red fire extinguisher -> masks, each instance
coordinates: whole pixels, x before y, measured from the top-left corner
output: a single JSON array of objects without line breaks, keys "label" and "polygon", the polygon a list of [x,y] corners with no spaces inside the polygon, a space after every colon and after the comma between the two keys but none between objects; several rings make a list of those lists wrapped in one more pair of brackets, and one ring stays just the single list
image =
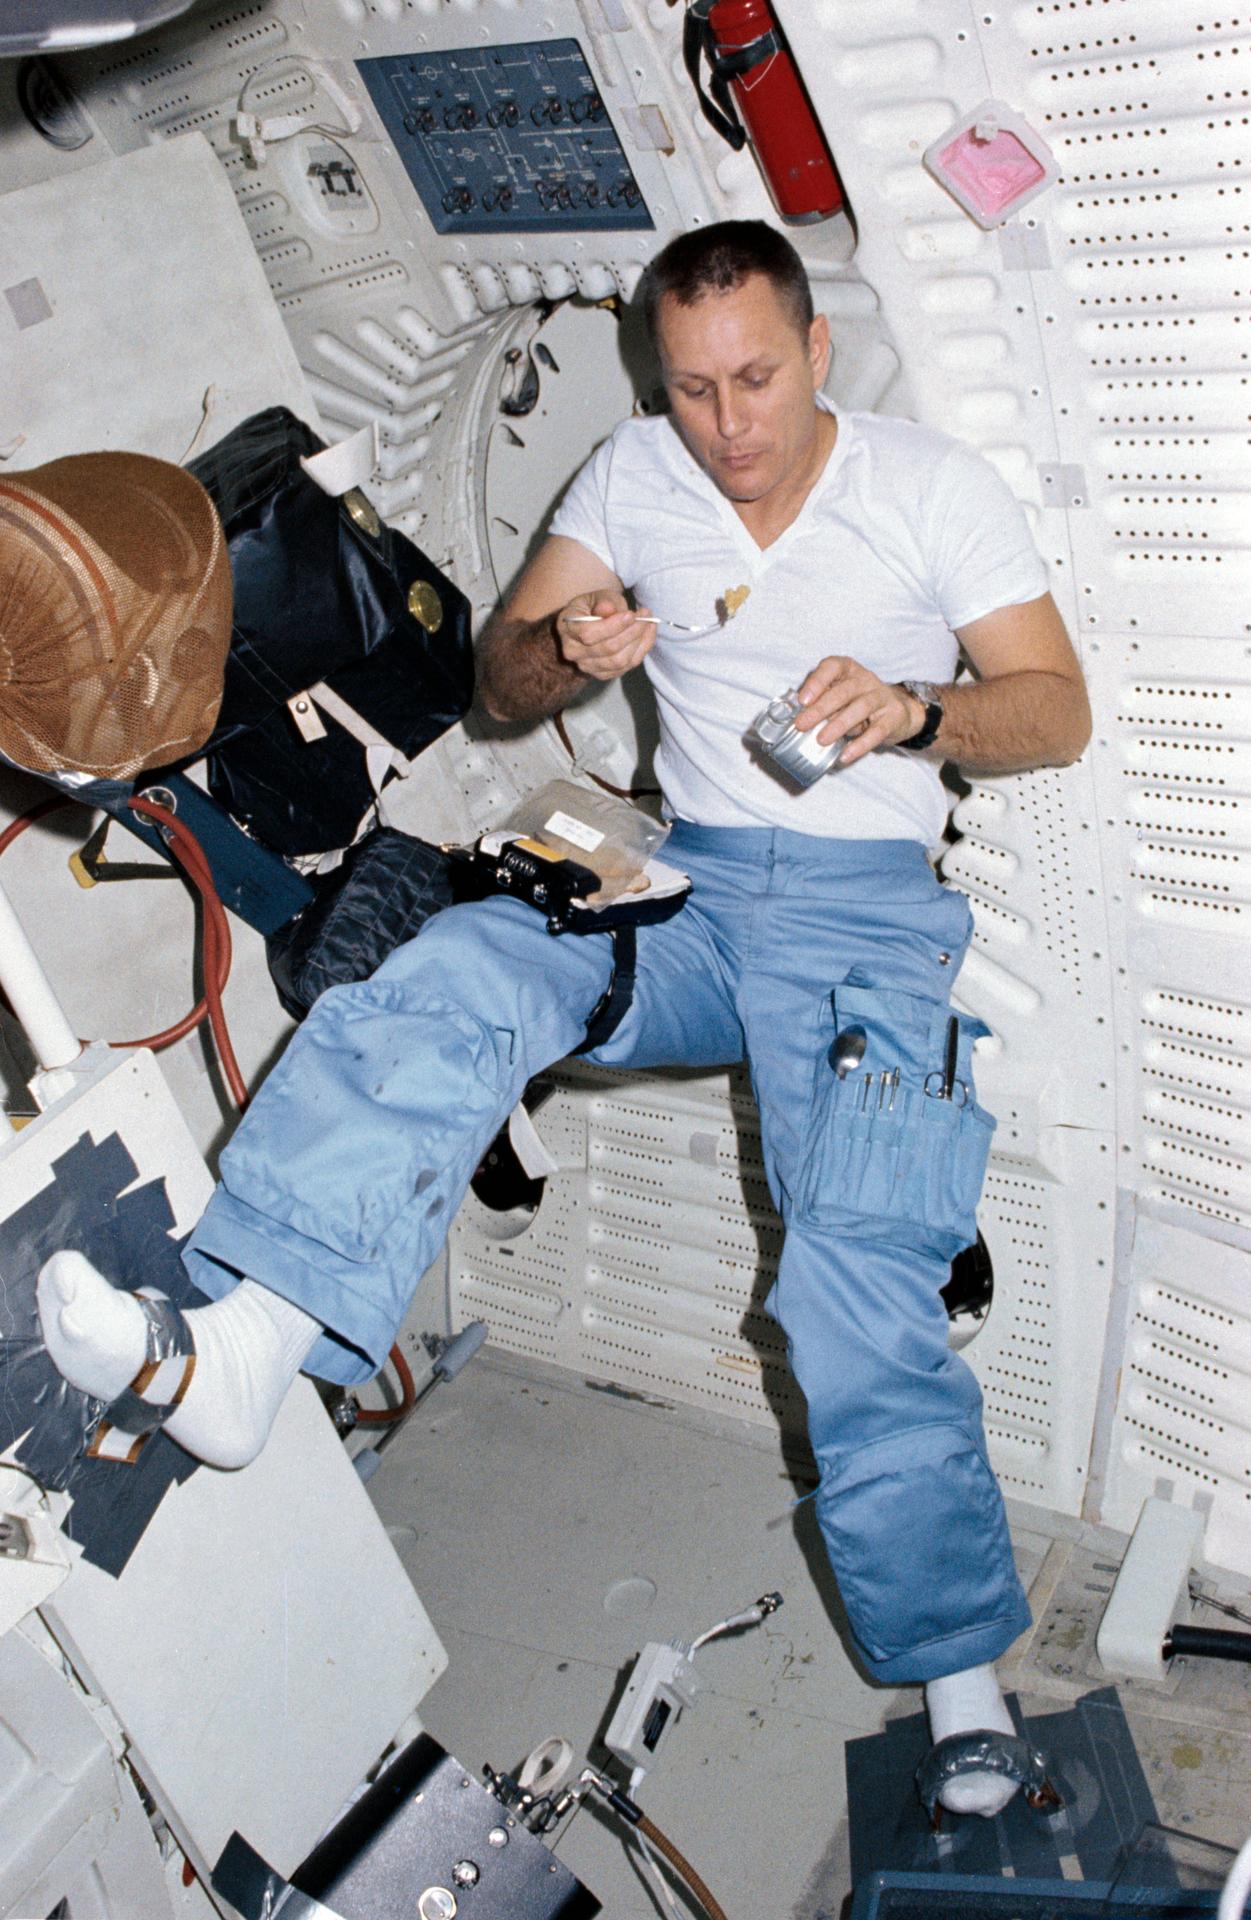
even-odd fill
[{"label": "red fire extinguisher", "polygon": [[[749,139],[780,214],[789,221],[811,222],[838,212],[844,200],[831,154],[768,0],[689,0],[684,22],[684,59],[706,118],[736,151]],[[710,75],[707,93],[701,79],[701,61],[706,57]]]}]

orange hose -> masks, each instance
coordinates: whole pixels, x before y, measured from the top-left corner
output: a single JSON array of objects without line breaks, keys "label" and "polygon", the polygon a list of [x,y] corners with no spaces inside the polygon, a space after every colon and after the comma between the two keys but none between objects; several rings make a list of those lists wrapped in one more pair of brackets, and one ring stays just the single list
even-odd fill
[{"label": "orange hose", "polygon": [[[201,897],[203,912],[202,959],[205,995],[183,1019],[162,1033],[145,1039],[108,1043],[118,1049],[145,1047],[155,1050],[185,1036],[207,1016],[230,1093],[240,1113],[248,1107],[248,1090],[238,1065],[225,1016],[222,996],[230,971],[233,951],[228,919],[213,882],[207,859],[195,834],[173,814],[139,794],[127,802],[132,811],[162,827],[173,854]],[[360,1424],[393,1424],[407,1415],[416,1401],[415,1382],[406,1360],[397,1343],[388,1355],[401,1386],[399,1407],[360,1411]],[[57,796],[38,803],[0,832],[0,855],[35,822],[62,806],[81,803]]]},{"label": "orange hose", "polygon": [[644,1814],[638,1822],[638,1829],[676,1870],[704,1909],[710,1920],[728,1920],[724,1910],[685,1857],[660,1829]]},{"label": "orange hose", "polygon": [[[172,852],[200,894],[204,910],[202,945],[205,994],[185,1016],[162,1032],[136,1039],[108,1043],[119,1051],[142,1047],[155,1051],[177,1042],[208,1018],[218,1048],[231,1097],[242,1112],[247,1103],[247,1089],[239,1070],[225,1020],[221,999],[231,966],[231,941],[225,913],[218,898],[202,848],[190,830],[173,815],[139,795],[128,802],[132,810],[172,830],[169,836]],[[69,796],[55,796],[38,803],[0,832],[0,856],[34,823],[61,807],[82,804]]]},{"label": "orange hose", "polygon": [[[177,1042],[203,1022],[209,1011],[207,1000],[201,998],[190,1011],[170,1027],[156,1034],[133,1040],[109,1042],[110,1046],[119,1049],[145,1047],[155,1052]],[[69,796],[55,796],[37,804],[14,820],[0,834],[0,856],[4,853],[26,830],[48,814],[63,807],[83,804]]]},{"label": "orange hose", "polygon": [[228,920],[216,891],[206,857],[195,835],[173,814],[140,795],[129,799],[130,810],[159,824],[174,855],[200,894],[204,910],[203,949],[204,1001],[230,1095],[241,1113],[248,1104],[247,1086],[240,1071],[224,1014],[222,992],[229,975],[232,952]]},{"label": "orange hose", "polygon": [[66,805],[79,804],[66,797],[55,796],[38,803],[13,821],[0,834],[0,856],[4,853],[13,842],[32,825],[48,814]]},{"label": "orange hose", "polygon": [[358,1424],[367,1425],[393,1424],[406,1416],[415,1403],[415,1387],[412,1374],[405,1357],[397,1344],[390,1348],[389,1359],[399,1380],[402,1393],[401,1403],[397,1407],[380,1409],[358,1409]]}]

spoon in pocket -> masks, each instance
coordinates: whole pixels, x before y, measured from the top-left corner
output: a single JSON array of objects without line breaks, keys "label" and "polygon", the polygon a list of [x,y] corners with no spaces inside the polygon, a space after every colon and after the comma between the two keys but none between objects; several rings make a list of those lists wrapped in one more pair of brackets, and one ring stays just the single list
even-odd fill
[{"label": "spoon in pocket", "polygon": [[837,1033],[829,1051],[829,1062],[838,1078],[843,1079],[860,1065],[866,1051],[867,1037],[865,1029],[859,1025],[851,1025]]}]

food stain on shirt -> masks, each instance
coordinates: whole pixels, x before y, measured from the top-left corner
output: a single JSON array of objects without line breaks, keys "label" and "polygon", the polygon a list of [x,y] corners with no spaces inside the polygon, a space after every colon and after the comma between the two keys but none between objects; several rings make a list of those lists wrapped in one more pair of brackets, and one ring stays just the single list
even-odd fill
[{"label": "food stain on shirt", "polygon": [[718,597],[715,603],[715,609],[719,626],[723,627],[735,616],[751,593],[750,585],[743,585],[727,588],[722,596]]}]

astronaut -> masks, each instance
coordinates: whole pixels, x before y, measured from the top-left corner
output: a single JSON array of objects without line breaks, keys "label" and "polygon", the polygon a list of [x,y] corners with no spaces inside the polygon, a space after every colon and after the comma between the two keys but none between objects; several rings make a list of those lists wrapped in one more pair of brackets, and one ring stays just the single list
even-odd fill
[{"label": "astronaut", "polygon": [[[1088,742],[1091,721],[1082,677],[1020,507],[988,463],[950,439],[907,421],[835,409],[822,394],[831,345],[796,252],[763,222],[725,222],[677,238],[647,269],[641,295],[671,410],[623,422],[573,480],[543,544],[480,642],[480,695],[495,720],[539,721],[589,687],[644,667],[660,713],[657,770],[672,831],[665,856],[692,877],[690,902],[667,923],[639,928],[633,1002],[588,1058],[607,1067],[750,1063],[771,1193],[787,1231],[769,1307],[784,1329],[821,1475],[816,1509],[862,1664],[883,1684],[923,1683],[935,1742],[927,1799],[991,1815],[1031,1776],[992,1664],[1028,1624],[971,1370],[949,1350],[941,1291],[954,1255],[971,1241],[993,1122],[976,1101],[970,1054],[984,1024],[951,1011],[949,994],[973,928],[967,900],[937,879],[929,856],[947,821],[941,763],[988,775],[1072,762]],[[167,1431],[194,1455],[226,1468],[254,1457],[297,1370],[352,1385],[382,1366],[418,1277],[437,1253],[480,1157],[532,1076],[577,1047],[613,973],[607,935],[551,937],[533,907],[503,896],[443,911],[364,983],[330,990],[298,1031],[221,1159],[221,1182],[183,1256],[212,1305],[186,1313],[114,1287],[76,1254],[56,1255],[39,1280],[47,1348],[68,1380],[102,1399],[172,1402]],[[751,718],[786,687],[800,692],[799,732],[844,745],[836,769],[802,791],[749,748]],[[840,1072],[840,1035],[865,1040],[857,1070]]]}]

